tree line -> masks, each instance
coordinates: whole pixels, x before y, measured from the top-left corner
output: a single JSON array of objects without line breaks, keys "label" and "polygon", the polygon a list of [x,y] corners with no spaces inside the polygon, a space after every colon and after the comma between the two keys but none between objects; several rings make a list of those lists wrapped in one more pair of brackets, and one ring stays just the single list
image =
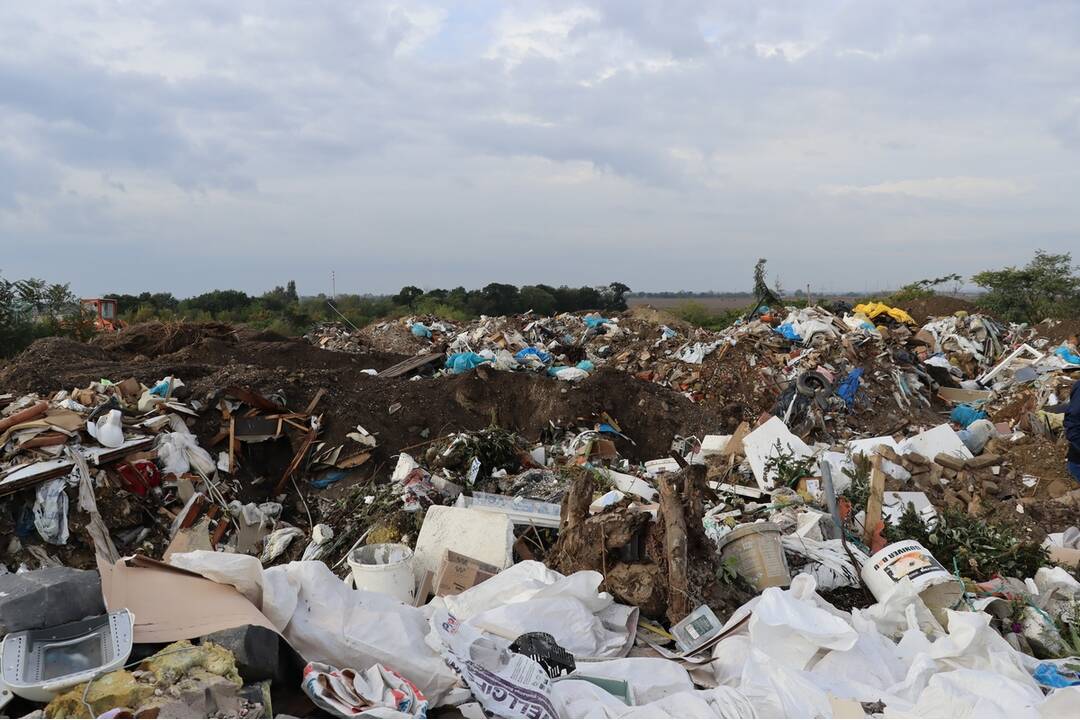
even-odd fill
[{"label": "tree line", "polygon": [[[238,290],[215,290],[181,300],[168,292],[114,293],[103,296],[117,299],[120,320],[130,323],[154,320],[222,321],[249,325],[291,335],[302,334],[318,323],[343,320],[359,328],[379,318],[409,315],[430,315],[464,322],[482,315],[509,315],[532,310],[543,315],[584,311],[617,312],[625,309],[632,290],[620,281],[597,287],[579,287],[493,283],[469,291],[462,287],[426,290],[409,285],[392,295],[344,294],[331,298],[323,294],[301,298],[293,281],[255,296]],[[1080,315],[1080,277],[1069,253],[1052,254],[1039,249],[1026,265],[979,272],[969,279],[983,290],[975,303],[1000,320],[1035,324],[1046,318],[1074,318]],[[84,339],[94,334],[93,317],[83,309],[68,284],[50,283],[40,279],[8,280],[0,276],[0,357],[11,357],[37,338],[58,335]],[[961,276],[954,274],[910,283],[885,300],[900,304],[940,293],[944,286],[961,283]],[[724,327],[742,314],[739,310],[714,313],[689,299],[683,315],[689,321],[712,328]],[[765,267],[763,259],[755,267],[753,296],[760,297],[764,287]],[[799,303],[798,293],[783,300],[786,304]],[[689,293],[654,293],[686,297]],[[736,297],[750,296],[731,292]]]},{"label": "tree line", "polygon": [[589,310],[616,312],[626,309],[626,295],[631,288],[619,282],[597,287],[586,286],[578,287],[539,285],[518,286],[493,282],[479,289],[467,290],[463,287],[424,290],[411,284],[392,295],[341,294],[331,298],[323,294],[300,298],[294,281],[259,295],[252,295],[236,290],[216,290],[180,300],[170,293],[110,294],[106,296],[118,300],[120,319],[129,322],[156,320],[214,320],[248,324],[288,334],[306,333],[315,323],[346,320],[358,328],[380,318],[412,314],[431,315],[464,322],[482,315],[501,315],[518,314],[531,310],[542,315]]}]

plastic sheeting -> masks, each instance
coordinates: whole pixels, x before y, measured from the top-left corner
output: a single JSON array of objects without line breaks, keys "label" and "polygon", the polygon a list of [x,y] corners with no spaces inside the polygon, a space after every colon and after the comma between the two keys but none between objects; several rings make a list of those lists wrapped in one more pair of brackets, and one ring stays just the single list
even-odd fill
[{"label": "plastic sheeting", "polygon": [[[253,601],[306,660],[342,667],[389,666],[416,685],[436,705],[465,700],[464,684],[488,711],[502,716],[561,717],[668,717],[833,716],[835,700],[886,703],[885,717],[953,716],[1012,717],[1059,716],[1080,698],[1077,687],[1054,688],[1047,696],[1034,675],[1040,662],[1013,649],[992,627],[986,613],[947,611],[945,631],[922,602],[909,580],[903,580],[885,601],[850,613],[836,609],[817,594],[818,583],[808,574],[797,575],[789,589],[769,588],[736,611],[724,627],[724,637],[712,650],[712,662],[695,667],[692,680],[680,664],[654,658],[621,658],[632,642],[636,611],[597,591],[601,578],[595,571],[563,576],[536,562],[523,562],[456,596],[440,598],[425,608],[413,608],[380,594],[349,589],[322,562],[296,562],[264,571],[254,557],[205,552],[174,555],[172,563],[234,586]],[[579,660],[573,674],[552,681],[532,659],[509,651],[511,641],[524,631],[547,631]],[[1045,602],[1056,602],[1075,593],[1075,579],[1049,569],[1032,582]],[[626,680],[632,689],[631,705],[580,676]]]},{"label": "plastic sheeting", "polygon": [[460,622],[469,622],[479,626],[498,628],[510,641],[526,632],[548,632],[563,647],[578,658],[620,657],[630,649],[638,612],[636,608],[615,603],[610,594],[597,591],[603,579],[600,573],[585,570],[566,577],[535,561],[522,561],[484,582],[457,595],[433,599],[431,606],[444,607]]},{"label": "plastic sheeting", "polygon": [[380,593],[352,589],[330,571],[324,563],[316,561],[294,562],[264,570],[257,558],[241,555],[196,551],[171,556],[172,564],[235,587],[263,612],[296,651],[308,661],[341,667],[369,667],[380,664],[393,669],[414,683],[435,705],[443,700],[457,683],[457,676],[424,641],[430,625],[425,612]]},{"label": "plastic sheeting", "polygon": [[853,613],[841,612],[818,597],[814,580],[806,575],[798,575],[789,590],[770,588],[735,613],[728,627],[750,612],[750,622],[715,645],[711,667],[719,684],[737,689],[750,699],[759,715],[782,716],[832,716],[830,697],[865,702],[885,701],[885,717],[953,716],[1028,717],[1037,715],[1041,704],[1047,701],[1032,674],[1038,661],[1014,650],[989,624],[991,618],[984,613],[947,611],[948,632],[942,631],[907,581],[901,583],[887,601]]},{"label": "plastic sheeting", "polygon": [[624,654],[632,645],[638,609],[615,603],[609,594],[597,592],[601,574],[587,571],[564,576],[536,562],[522,562],[462,594],[435,601],[427,608],[413,608],[383,594],[352,589],[333,574],[322,562],[295,562],[264,570],[258,559],[244,555],[198,551],[173,555],[170,563],[234,587],[258,607],[305,660],[340,667],[370,667],[378,663],[393,669],[417,685],[435,706],[451,697],[459,676],[442,660],[447,647],[427,618],[435,612],[454,613],[458,624],[469,627],[469,634],[483,633],[504,640],[506,645],[526,631],[549,631],[557,641],[577,656],[614,658]]},{"label": "plastic sheeting", "polygon": [[475,368],[481,364],[492,361],[475,352],[462,352],[449,355],[445,362],[445,367],[451,370],[452,374],[460,374],[466,372]]}]

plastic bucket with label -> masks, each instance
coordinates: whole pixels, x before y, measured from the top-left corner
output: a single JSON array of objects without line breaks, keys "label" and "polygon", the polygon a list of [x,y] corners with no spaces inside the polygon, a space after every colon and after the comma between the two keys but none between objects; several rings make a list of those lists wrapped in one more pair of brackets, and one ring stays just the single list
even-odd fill
[{"label": "plastic bucket with label", "polygon": [[861,572],[862,579],[878,601],[884,601],[903,578],[909,578],[926,606],[934,612],[954,607],[963,596],[964,586],[955,576],[944,568],[925,547],[913,539],[889,544],[870,557]]},{"label": "plastic bucket with label", "polygon": [[773,523],[762,522],[739,525],[721,538],[719,545],[721,557],[726,561],[733,557],[738,573],[759,591],[769,587],[790,585],[791,579],[781,541],[781,531],[779,526]]},{"label": "plastic bucket with label", "polygon": [[352,576],[357,589],[385,593],[408,604],[413,602],[415,590],[415,579],[412,566],[413,552],[408,546],[394,543],[382,543],[355,548],[348,556],[348,562],[352,570]]}]

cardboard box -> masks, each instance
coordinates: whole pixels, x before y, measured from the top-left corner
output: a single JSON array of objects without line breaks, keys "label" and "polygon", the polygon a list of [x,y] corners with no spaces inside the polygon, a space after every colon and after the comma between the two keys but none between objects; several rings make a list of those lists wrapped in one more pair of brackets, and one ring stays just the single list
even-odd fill
[{"label": "cardboard box", "polygon": [[591,457],[606,460],[613,460],[617,458],[618,454],[614,442],[606,438],[602,438],[595,440],[592,444],[592,448]]},{"label": "cardboard box", "polygon": [[444,551],[443,557],[434,579],[434,594],[438,596],[455,595],[476,585],[493,576],[499,572],[499,568],[448,549]]}]

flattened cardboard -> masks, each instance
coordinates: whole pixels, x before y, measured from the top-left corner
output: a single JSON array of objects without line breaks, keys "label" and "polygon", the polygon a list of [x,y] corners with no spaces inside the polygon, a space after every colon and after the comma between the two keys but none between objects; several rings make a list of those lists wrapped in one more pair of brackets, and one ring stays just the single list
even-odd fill
[{"label": "flattened cardboard", "polygon": [[277,630],[257,608],[232,586],[212,581],[194,573],[142,556],[138,555],[111,563],[99,561],[98,565],[106,607],[111,611],[126,608],[135,615],[134,638],[135,643],[163,643],[196,638],[209,633],[250,624]]},{"label": "flattened cardboard", "polygon": [[447,549],[444,554],[434,580],[434,594],[438,596],[456,595],[492,577],[499,572],[499,568]]}]

